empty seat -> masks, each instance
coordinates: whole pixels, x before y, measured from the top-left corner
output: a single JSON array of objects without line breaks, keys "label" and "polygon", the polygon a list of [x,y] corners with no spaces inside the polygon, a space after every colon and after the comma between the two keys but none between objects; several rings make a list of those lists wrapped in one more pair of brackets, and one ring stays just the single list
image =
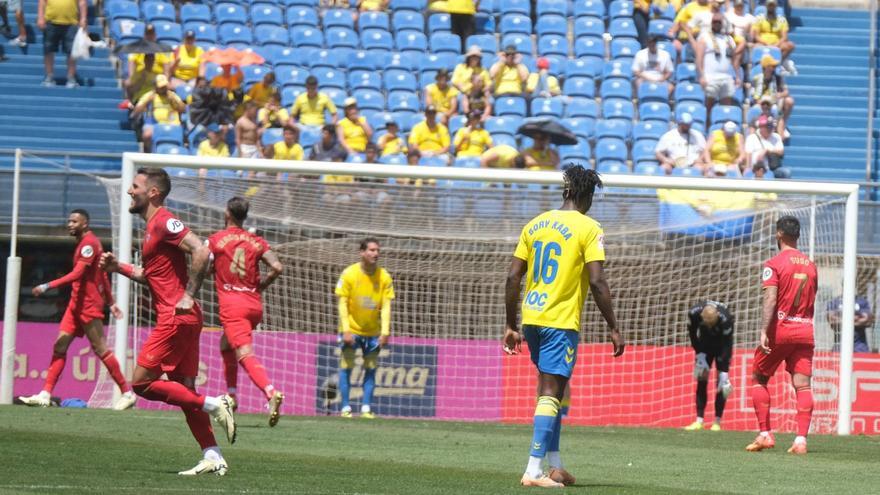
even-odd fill
[{"label": "empty seat", "polygon": [[214,12],[217,23],[222,25],[227,23],[240,24],[246,24],[248,21],[247,13],[243,7],[237,4],[231,3],[220,3],[215,5]]},{"label": "empty seat", "polygon": [[630,170],[624,161],[613,159],[607,159],[597,163],[597,172],[604,174],[629,174]]},{"label": "empty seat", "polygon": [[706,109],[703,104],[695,102],[685,101],[687,102],[682,102],[676,105],[675,112],[676,121],[684,113],[689,113],[697,124],[705,125],[706,119]]},{"label": "empty seat", "polygon": [[643,160],[643,161],[636,163],[634,173],[642,175],[663,175],[664,171],[660,167],[658,162],[649,160]]},{"label": "empty seat", "polygon": [[354,20],[352,11],[348,9],[329,9],[324,12],[323,21],[323,26],[325,30],[334,27],[341,27],[354,30]]},{"label": "empty seat", "polygon": [[623,141],[628,141],[630,137],[632,127],[630,122],[618,119],[605,119],[596,121],[594,132],[595,139],[612,138],[619,139]]},{"label": "empty seat", "polygon": [[560,35],[544,35],[539,38],[538,45],[538,54],[542,56],[556,56],[564,58],[568,57],[569,49],[567,38]]},{"label": "empty seat", "polygon": [[712,107],[711,116],[711,123],[714,125],[719,123],[723,123],[727,121],[732,121],[738,124],[738,125],[742,123],[742,109],[736,106],[720,105],[716,105]]},{"label": "empty seat", "polygon": [[271,71],[271,69],[267,67],[259,65],[242,66],[240,69],[243,75],[243,81],[245,86],[248,87],[253,84],[260,81],[264,78],[265,74]]},{"label": "empty seat", "polygon": [[621,17],[623,18],[616,18],[611,21],[608,31],[613,38],[621,38],[626,37],[637,39],[637,32],[634,24],[631,18]]},{"label": "empty seat", "polygon": [[573,0],[573,13],[576,18],[587,17],[601,19],[605,18],[606,10],[603,0]]},{"label": "empty seat", "polygon": [[606,62],[603,71],[602,77],[605,79],[617,78],[624,79],[628,81],[632,79],[632,68],[630,62],[625,62],[621,59]]},{"label": "empty seat", "polygon": [[337,69],[342,67],[342,62],[336,51],[328,49],[315,49],[308,52],[308,63],[311,68],[333,68]]},{"label": "empty seat", "polygon": [[634,6],[632,0],[614,0],[609,6],[608,11],[608,15],[612,20],[617,20],[618,18],[631,19],[633,15],[633,10]]},{"label": "empty seat", "polygon": [[309,75],[309,71],[303,68],[296,67],[286,68],[280,69],[276,68],[276,82],[283,87],[290,86],[304,86],[306,79]]},{"label": "empty seat", "polygon": [[528,15],[512,13],[507,13],[502,16],[499,26],[499,30],[502,35],[515,34],[532,35],[532,27],[531,20]]},{"label": "empty seat", "polygon": [[282,21],[284,17],[280,8],[273,5],[261,4],[251,7],[250,14],[251,23],[254,27],[266,24],[278,26],[282,26]]},{"label": "empty seat", "polygon": [[571,98],[566,106],[565,117],[588,117],[594,119],[598,117],[598,106],[595,100],[587,98]]},{"label": "empty seat", "polygon": [[289,27],[303,26],[310,27],[318,27],[319,21],[317,11],[309,7],[295,6],[287,9],[285,17]]},{"label": "empty seat", "polygon": [[160,42],[176,45],[180,43],[183,35],[182,28],[179,24],[173,22],[159,21],[154,23],[157,39]]},{"label": "empty seat", "polygon": [[395,39],[395,44],[398,50],[405,52],[413,52],[423,54],[427,51],[428,45],[427,37],[422,32],[408,31],[397,32]]},{"label": "empty seat", "polygon": [[347,54],[345,67],[346,66],[348,70],[377,70],[377,58],[364,50],[357,50]]},{"label": "empty seat", "polygon": [[342,71],[330,68],[321,68],[311,72],[318,80],[319,87],[323,89],[332,88],[345,89],[346,86],[345,75]]},{"label": "empty seat", "polygon": [[604,43],[601,38],[583,37],[575,39],[574,48],[575,57],[580,58],[591,58],[600,61],[605,59],[605,48]]},{"label": "empty seat", "polygon": [[562,99],[558,97],[553,97],[549,98],[536,98],[532,99],[530,107],[530,114],[534,117],[547,117],[562,118],[564,110],[564,105]]},{"label": "empty seat", "polygon": [[390,6],[393,11],[406,10],[416,12],[421,12],[425,10],[426,6],[427,0],[391,0]]},{"label": "empty seat", "polygon": [[503,2],[499,2],[495,7],[502,8],[505,13],[514,13],[529,16],[531,13],[531,0],[503,0]]},{"label": "empty seat", "polygon": [[573,118],[566,118],[561,120],[562,125],[563,125],[577,136],[584,139],[592,139],[595,132],[595,119],[587,117],[575,117]]},{"label": "empty seat", "polygon": [[577,77],[586,77],[595,78],[601,74],[602,64],[599,60],[591,59],[584,59],[576,58],[574,59],[569,59],[565,61],[565,74],[566,78]]},{"label": "empty seat", "polygon": [[374,71],[356,70],[348,73],[348,89],[351,91],[359,89],[369,89],[382,90],[382,84],[380,74]]},{"label": "empty seat", "polygon": [[142,4],[141,9],[144,20],[149,23],[153,23],[160,21],[174,22],[176,19],[175,9],[173,5],[169,3],[154,1],[147,1]]},{"label": "empty seat", "polygon": [[390,52],[394,45],[391,34],[388,31],[379,29],[369,29],[361,32],[360,43],[362,48],[371,51],[375,51],[377,50]]},{"label": "empty seat", "polygon": [[654,141],[659,140],[662,136],[669,128],[669,123],[651,122],[643,122],[641,121],[636,123],[633,127],[632,135],[634,142],[638,142],[642,140],[647,140]]},{"label": "empty seat", "polygon": [[294,47],[301,48],[307,47],[318,48],[322,48],[324,44],[324,37],[319,29],[306,26],[298,26],[291,29],[291,42]]},{"label": "empty seat", "polygon": [[570,97],[576,97],[593,98],[595,95],[595,83],[592,78],[586,77],[573,76],[565,79],[562,90],[563,94]]},{"label": "empty seat", "polygon": [[669,98],[668,85],[664,83],[644,82],[638,86],[638,99],[640,103],[655,102],[660,102],[667,103]]},{"label": "empty seat", "polygon": [[193,23],[185,25],[185,30],[190,30],[194,31],[197,43],[205,43],[216,44],[218,39],[216,26],[212,24]]},{"label": "empty seat", "polygon": [[272,45],[285,46],[289,45],[289,39],[287,30],[277,25],[272,25],[264,24],[256,27],[254,33],[254,38],[257,44],[261,46]]},{"label": "empty seat", "polygon": [[364,110],[371,110],[380,111],[384,110],[385,104],[385,99],[381,92],[377,90],[362,89],[354,92],[353,95],[357,102],[359,109]]},{"label": "empty seat", "polygon": [[345,27],[337,26],[326,30],[324,33],[327,39],[327,48],[357,48],[359,42],[357,33],[353,30]]},{"label": "empty seat", "polygon": [[368,29],[381,29],[386,31],[390,31],[390,24],[388,14],[380,11],[368,11],[360,13],[357,24],[359,32]]},{"label": "empty seat", "polygon": [[409,52],[398,52],[390,54],[390,55],[386,63],[386,70],[397,69],[413,72],[414,78],[417,73],[418,65],[418,59],[415,53]]},{"label": "empty seat", "polygon": [[675,73],[675,80],[680,83],[684,81],[695,82],[697,81],[697,74],[695,64],[691,63],[681,63],[676,66]]},{"label": "empty seat", "polygon": [[526,103],[524,98],[513,96],[502,96],[495,99],[494,113],[499,116],[511,116],[526,117]]},{"label": "empty seat", "polygon": [[395,33],[399,33],[405,31],[417,32],[422,33],[424,30],[424,18],[421,13],[417,13],[412,11],[396,11],[392,17],[392,26]]},{"label": "empty seat", "polygon": [[625,143],[623,140],[615,138],[603,138],[598,140],[595,154],[597,163],[597,167],[604,162],[608,161],[625,162],[627,155],[627,148]]},{"label": "empty seat", "polygon": [[495,54],[499,49],[495,36],[490,34],[479,34],[477,35],[472,35],[467,38],[466,43],[468,47],[476,45],[481,49],[484,54],[488,53]]},{"label": "empty seat", "polygon": [[612,99],[611,100],[603,101],[602,110],[604,119],[620,119],[628,121],[632,120],[634,116],[634,110],[632,102],[628,100]]},{"label": "empty seat", "polygon": [[639,107],[639,119],[643,121],[649,121],[670,122],[672,115],[671,110],[668,104],[664,102],[653,102],[642,103]]},{"label": "empty seat", "polygon": [[483,127],[492,135],[499,134],[507,134],[514,137],[519,124],[514,118],[494,116],[487,119]]},{"label": "empty seat", "polygon": [[672,25],[671,21],[663,19],[652,19],[649,23],[649,28],[648,33],[654,35],[667,39],[669,38],[668,33]]},{"label": "empty seat", "polygon": [[641,49],[641,45],[636,39],[630,38],[618,38],[611,41],[611,55],[613,59],[624,58],[633,58],[637,52]]},{"label": "empty seat", "polygon": [[417,82],[415,77],[411,72],[403,70],[386,70],[383,75],[384,85],[385,89],[390,92],[401,90],[405,91],[416,92],[418,88]]},{"label": "empty seat", "polygon": [[[201,22],[208,23],[212,22],[212,17],[210,9],[207,5],[202,4],[186,3],[181,6],[180,13],[181,23],[186,24],[192,22]],[[132,2],[121,2],[123,3],[134,3]],[[113,2],[112,5],[120,2]]]},{"label": "empty seat", "polygon": [[[117,0],[106,5],[106,10],[107,16],[113,24],[114,21],[126,19],[127,20],[138,21],[141,16],[137,3],[125,0]],[[205,22],[210,21],[210,13],[209,11]]]},{"label": "empty seat", "polygon": [[461,42],[459,36],[451,33],[440,32],[431,35],[429,39],[429,45],[431,52],[436,54],[447,53],[457,55],[461,53]]},{"label": "empty seat", "polygon": [[699,84],[688,82],[684,83],[681,83],[677,85],[674,91],[674,98],[677,103],[690,101],[702,104],[705,100],[705,95],[703,89]]},{"label": "empty seat", "polygon": [[581,17],[574,20],[573,32],[576,39],[586,37],[598,39],[602,39],[605,32],[605,27],[604,23],[601,19],[590,17]]},{"label": "empty seat", "polygon": [[566,19],[563,15],[542,15],[537,19],[534,30],[537,35],[542,36],[549,34],[554,34],[563,36],[567,36],[568,32],[568,23]]},{"label": "empty seat", "polygon": [[159,124],[153,126],[153,136],[152,138],[154,146],[158,146],[165,143],[171,144],[177,146],[183,146],[183,129],[181,125]]},{"label": "empty seat", "polygon": [[429,15],[428,20],[428,33],[451,33],[451,18],[449,13],[434,13]]},{"label": "empty seat", "polygon": [[567,145],[559,146],[558,150],[560,157],[560,161],[564,162],[573,160],[588,161],[591,157],[591,150],[588,142],[584,139],[579,139],[577,144],[573,145]]},{"label": "empty seat", "polygon": [[604,81],[603,81],[600,87],[600,95],[603,100],[615,99],[630,100],[632,99],[632,85],[627,81],[620,79],[609,79]]}]

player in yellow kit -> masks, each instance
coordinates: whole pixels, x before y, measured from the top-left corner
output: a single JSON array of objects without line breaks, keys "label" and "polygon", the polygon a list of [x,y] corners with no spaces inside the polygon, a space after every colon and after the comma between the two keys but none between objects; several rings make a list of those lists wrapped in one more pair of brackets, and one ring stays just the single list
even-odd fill
[{"label": "player in yellow kit", "polygon": [[[587,292],[591,293],[608,326],[616,357],[624,353],[624,339],[618,329],[610,292],[603,270],[604,254],[604,235],[600,224],[585,214],[591,207],[595,187],[603,185],[597,173],[578,165],[567,168],[564,173],[563,205],[558,209],[545,212],[524,225],[507,277],[505,294],[506,324],[503,346],[505,353],[514,354],[520,351],[522,337],[526,339],[532,361],[538,369],[538,396],[534,419],[534,431],[529,461],[520,483],[525,486],[556,487],[574,483],[574,479],[562,466],[559,451],[561,424],[560,405],[577,357],[581,313]],[[527,274],[522,312],[523,336],[518,330],[518,310],[521,280]],[[546,476],[541,465],[546,455],[550,470]]]},{"label": "player in yellow kit", "polygon": [[370,419],[376,417],[371,410],[371,404],[380,349],[387,345],[390,334],[391,301],[395,296],[391,277],[387,271],[378,265],[380,250],[379,241],[373,238],[365,238],[360,245],[361,261],[347,267],[342,273],[336,286],[335,293],[339,299],[338,307],[341,355],[340,359],[339,388],[341,396],[341,417],[352,417],[352,411],[349,403],[351,374],[354,367],[356,350],[361,349],[363,356],[363,364],[364,372],[361,417]]}]

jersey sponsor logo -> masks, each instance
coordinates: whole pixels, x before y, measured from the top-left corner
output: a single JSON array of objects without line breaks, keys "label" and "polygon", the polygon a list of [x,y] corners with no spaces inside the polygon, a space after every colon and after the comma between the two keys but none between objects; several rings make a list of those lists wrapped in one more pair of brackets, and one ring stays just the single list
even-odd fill
[{"label": "jersey sponsor logo", "polygon": [[526,296],[525,301],[526,306],[534,310],[541,311],[546,304],[548,296],[547,293],[535,291],[534,290],[529,292]]},{"label": "jersey sponsor logo", "polygon": [[783,311],[778,311],[777,314],[777,319],[780,320],[784,320],[786,316],[786,313]]},{"label": "jersey sponsor logo", "polygon": [[166,228],[170,233],[175,234],[180,232],[184,230],[184,224],[180,220],[173,218],[169,218],[166,223]]},{"label": "jersey sponsor logo", "polygon": [[765,267],[762,273],[762,280],[765,281],[769,280],[772,277],[773,273],[772,269],[769,267]]},{"label": "jersey sponsor logo", "polygon": [[567,347],[566,352],[565,360],[567,364],[571,364],[574,358],[574,348],[570,347]]},{"label": "jersey sponsor logo", "polygon": [[80,253],[83,258],[89,258],[93,256],[94,254],[94,250],[92,246],[86,245],[81,249]]}]

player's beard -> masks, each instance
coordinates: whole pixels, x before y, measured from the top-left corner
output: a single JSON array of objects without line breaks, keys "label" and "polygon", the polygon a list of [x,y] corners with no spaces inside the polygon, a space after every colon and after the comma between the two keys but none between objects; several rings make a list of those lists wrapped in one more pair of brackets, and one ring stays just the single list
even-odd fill
[{"label": "player's beard", "polygon": [[136,214],[141,214],[145,211],[146,207],[146,202],[142,203],[142,204],[138,202],[136,198],[132,198],[132,204],[129,208],[129,213]]}]

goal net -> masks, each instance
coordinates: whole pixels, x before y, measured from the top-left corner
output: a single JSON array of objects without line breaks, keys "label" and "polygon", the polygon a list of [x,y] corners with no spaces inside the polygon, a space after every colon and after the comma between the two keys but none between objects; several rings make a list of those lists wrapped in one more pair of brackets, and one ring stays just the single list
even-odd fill
[{"label": "goal net", "polygon": [[[381,351],[373,410],[381,415],[449,420],[531,422],[537,378],[527,353],[512,357],[502,355],[500,340],[504,327],[504,280],[521,227],[531,218],[562,203],[559,185],[505,184],[503,171],[494,182],[442,178],[450,169],[438,169],[438,177],[406,180],[365,177],[356,182],[328,182],[326,178],[294,173],[248,178],[226,170],[210,169],[206,177],[198,177],[193,169],[168,169],[173,178],[167,207],[203,239],[224,227],[225,202],[234,195],[249,198],[251,205],[246,227],[266,238],[285,266],[284,274],[264,294],[264,320],[255,334],[255,348],[275,386],[286,393],[284,414],[330,415],[339,411],[337,313],[334,288],[342,269],[358,260],[358,243],[368,235],[381,241],[381,263],[393,276],[397,299],[393,303],[391,344]],[[590,297],[585,305],[578,361],[571,383],[570,424],[676,427],[690,423],[695,415],[693,357],[687,333],[687,309],[705,298],[725,302],[735,316],[735,349],[730,374],[734,387],[723,418],[726,429],[754,429],[748,379],[760,325],[762,263],[776,253],[775,220],[785,213],[801,219],[801,246],[818,264],[820,284],[816,307],[815,407],[813,429],[822,433],[837,429],[840,361],[834,332],[826,320],[827,304],[843,292],[844,197],[780,192],[705,191],[624,186],[609,175],[611,186],[596,196],[589,215],[601,222],[605,231],[607,276],[613,292],[615,312],[629,345],[623,357],[612,359],[604,322]],[[208,394],[226,391],[219,342],[221,333],[217,300],[212,281],[207,279],[199,297],[205,316],[198,387]],[[129,349],[136,351],[154,322],[148,291],[134,283],[131,291]],[[787,375],[781,369],[772,381],[773,429],[794,430],[795,401]],[[240,370],[238,392],[241,412],[263,412],[263,396]],[[105,182],[115,218],[120,216],[120,180]],[[358,411],[363,373],[359,362],[352,375],[352,406]],[[93,403],[111,400],[113,384],[106,381],[97,387]],[[134,218],[133,258],[137,259],[144,222]],[[712,421],[716,374],[713,370],[705,421]],[[139,407],[159,407],[142,400]]]}]

